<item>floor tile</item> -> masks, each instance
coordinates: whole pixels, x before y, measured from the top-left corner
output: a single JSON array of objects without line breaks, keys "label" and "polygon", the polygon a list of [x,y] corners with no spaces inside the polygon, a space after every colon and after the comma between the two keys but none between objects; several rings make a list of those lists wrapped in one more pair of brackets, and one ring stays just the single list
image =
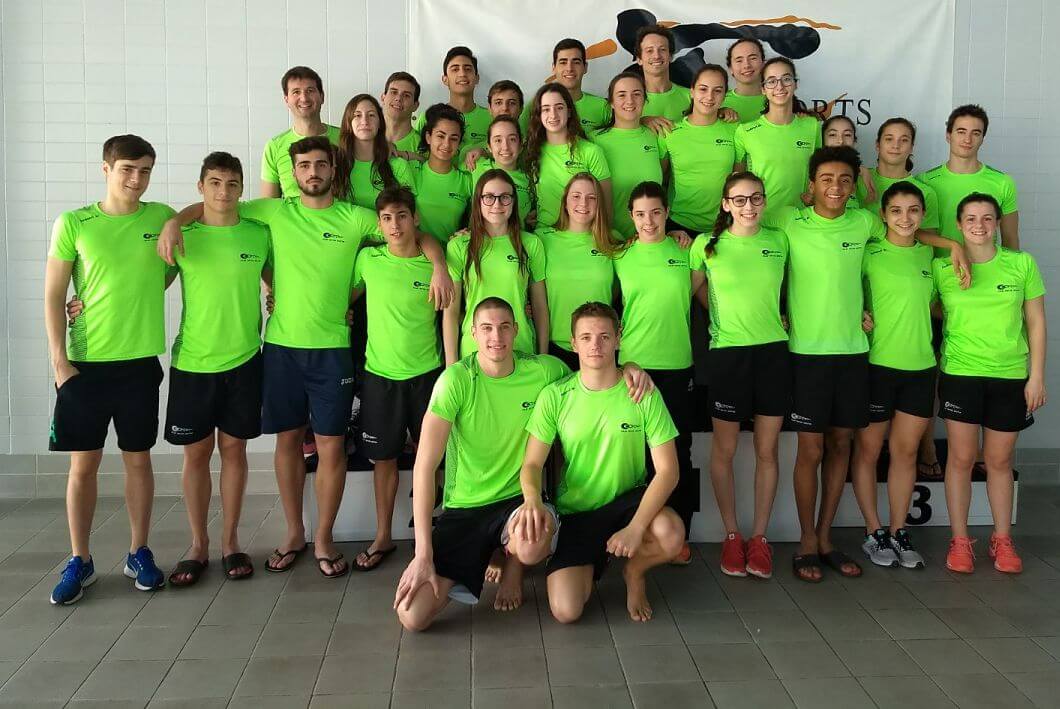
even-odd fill
[{"label": "floor tile", "polygon": [[551,701],[550,694],[547,684],[530,687],[516,688],[475,688],[473,692],[473,706],[477,709],[538,709],[549,705]]},{"label": "floor tile", "polygon": [[923,671],[895,640],[883,639],[884,640],[844,641],[835,641],[831,643],[832,649],[852,674],[857,677],[897,677],[922,675]]},{"label": "floor tile", "polygon": [[253,696],[292,695],[310,694],[315,684],[322,661],[322,657],[289,657],[285,658],[254,658],[250,660],[235,691],[235,695],[240,697]]},{"label": "floor tile", "polygon": [[0,661],[16,661],[20,662],[30,657],[47,639],[55,631],[55,627],[41,625],[12,627],[4,625],[0,630]]},{"label": "floor tile", "polygon": [[825,640],[829,642],[844,640],[886,639],[890,636],[869,612],[861,609],[840,608],[842,609],[808,609],[806,613],[810,621]]},{"label": "floor tile", "polygon": [[342,596],[335,593],[282,593],[279,598],[273,610],[271,618],[271,623],[298,623],[321,622],[333,623],[337,616]]},{"label": "floor tile", "polygon": [[333,628],[332,623],[273,623],[266,625],[253,652],[253,657],[324,656]]},{"label": "floor tile", "polygon": [[714,643],[744,643],[754,641],[739,614],[730,611],[712,612],[681,611],[675,614],[675,621],[684,641],[687,645]]},{"label": "floor tile", "polygon": [[553,684],[551,690],[553,705],[553,709],[585,709],[585,707],[595,707],[611,709],[621,709],[633,707],[629,689],[626,684],[597,686],[557,686]]},{"label": "floor tile", "polygon": [[[387,692],[379,692],[346,694],[314,695],[311,699],[308,709],[349,709],[353,707],[360,709],[390,709],[391,695],[388,690]],[[246,709],[254,709],[254,705]]]},{"label": "floor tile", "polygon": [[474,652],[472,663],[472,684],[478,698],[478,689],[495,689],[533,687],[548,684],[544,650],[540,648],[492,648]]},{"label": "floor tile", "polygon": [[154,628],[130,626],[126,628],[106,654],[107,660],[171,660],[177,657],[193,632],[195,626],[159,627]]},{"label": "floor tile", "polygon": [[963,638],[1020,637],[1025,635],[1002,616],[984,605],[974,608],[938,608],[934,612],[954,633]]},{"label": "floor tile", "polygon": [[212,659],[208,660],[176,660],[155,694],[155,698],[188,699],[211,698],[219,697],[227,699],[231,696],[247,664],[246,659]]},{"label": "floor tile", "polygon": [[876,677],[862,677],[857,680],[880,709],[936,709],[955,706],[934,682],[926,676],[919,677],[906,677],[897,682],[894,678]]},{"label": "floor tile", "polygon": [[397,666],[393,690],[465,690],[470,688],[471,663],[470,654],[461,650],[448,651],[443,650],[399,651]]},{"label": "floor tile", "polygon": [[951,699],[962,709],[993,709],[998,706],[1006,709],[1019,709],[1032,707],[1033,703],[1007,679],[999,675],[943,675],[933,677],[934,680]]},{"label": "floor tile", "polygon": [[433,690],[394,690],[390,709],[466,709],[471,706],[471,689],[435,689]]},{"label": "floor tile", "polygon": [[180,659],[249,659],[263,630],[262,625],[246,625],[244,626],[200,626],[196,628],[179,654]]},{"label": "floor tile", "polygon": [[793,610],[765,611],[740,611],[739,613],[751,637],[758,643],[785,641],[799,641],[820,640],[821,636],[801,610]]},{"label": "floor tile", "polygon": [[969,645],[965,641],[958,639],[947,639],[945,640],[904,640],[898,642],[928,675],[971,674],[991,674],[997,671]]},{"label": "floor tile", "polygon": [[[296,695],[294,696],[235,697],[227,705],[227,709],[306,709],[311,703],[311,695]],[[355,706],[359,709],[365,705],[359,704],[346,705]]]},{"label": "floor tile", "polygon": [[689,645],[688,648],[703,681],[733,681],[763,679],[774,679],[776,675],[759,647],[753,644],[711,644],[707,645]]},{"label": "floor tile", "polygon": [[138,699],[149,700],[153,695],[165,676],[171,665],[170,661],[117,661],[105,660],[95,668],[75,694],[74,699],[106,699],[129,700]]},{"label": "floor tile", "polygon": [[759,709],[766,706],[772,709],[781,709],[795,706],[780,680],[758,680],[756,681],[719,682],[707,682],[707,689],[717,709]]},{"label": "floor tile", "polygon": [[824,641],[799,641],[791,642],[762,643],[760,646],[767,660],[780,679],[818,678],[849,676],[850,673],[831,648]]},{"label": "floor tile", "polygon": [[625,680],[621,663],[614,647],[559,647],[546,649],[547,666],[549,682],[553,686],[624,684]]},{"label": "floor tile", "polygon": [[855,678],[849,677],[838,677],[822,681],[817,678],[790,679],[783,680],[783,684],[799,709],[871,709],[876,706]]},{"label": "floor tile", "polygon": [[22,665],[0,689],[0,702],[14,704],[32,701],[57,701],[63,703],[72,697],[74,693],[95,667],[95,662],[59,662],[29,661]]},{"label": "floor tile", "polygon": [[870,609],[870,613],[894,640],[921,639],[943,639],[954,638],[955,634],[933,613],[926,609],[905,608],[907,609]]},{"label": "floor tile", "polygon": [[70,627],[62,626],[36,650],[31,659],[49,661],[74,661],[97,662],[105,656],[125,628],[112,626],[92,627]]},{"label": "floor tile", "polygon": [[631,684],[630,689],[635,709],[673,709],[677,707],[700,707],[706,709],[710,709],[715,706],[702,680],[679,682]]},{"label": "floor tile", "polygon": [[1029,638],[972,638],[967,640],[974,650],[988,661],[1000,672],[1023,672],[1050,669],[1060,670],[1060,663],[1039,645]]},{"label": "floor tile", "polygon": [[1060,671],[1054,670],[1040,670],[1035,672],[1008,673],[1004,674],[1016,687],[1022,694],[1026,696],[1039,707],[1055,707],[1060,696]]},{"label": "floor tile", "polygon": [[[628,684],[670,682],[700,681],[700,676],[686,646],[682,645],[628,646],[618,648],[619,656]],[[636,704],[636,695],[633,696]]]}]

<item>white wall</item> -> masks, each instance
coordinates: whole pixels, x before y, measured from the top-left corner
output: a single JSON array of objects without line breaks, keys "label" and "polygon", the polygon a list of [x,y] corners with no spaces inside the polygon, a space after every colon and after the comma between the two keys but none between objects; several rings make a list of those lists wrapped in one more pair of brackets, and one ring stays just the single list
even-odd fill
[{"label": "white wall", "polygon": [[[348,97],[365,89],[377,94],[390,71],[405,68],[408,0],[383,3],[348,0],[3,0],[0,90],[3,104],[0,221],[0,340],[0,494],[57,493],[64,466],[58,456],[36,456],[45,452],[53,392],[43,327],[42,282],[51,222],[57,214],[101,197],[100,146],[109,135],[133,131],[152,141],[160,156],[147,198],[179,205],[193,200],[199,162],[208,150],[227,149],[243,159],[249,185],[256,187],[263,143],[288,125],[278,78],[292,64],[315,66],[325,79],[327,121],[336,122]],[[1060,242],[1051,229],[1060,220],[1060,99],[1054,75],[1060,63],[1060,4],[1046,0],[957,0],[954,101],[983,103],[993,120],[982,157],[989,163],[1014,175],[1019,184],[1023,243],[1039,260],[1047,286],[1050,312],[1060,296]],[[1060,398],[1022,438],[1022,448],[1051,448],[1036,455],[1054,464],[1060,430]],[[942,126],[921,126],[921,144],[942,140]],[[1049,388],[1060,397],[1060,366],[1049,371]],[[171,295],[168,332],[175,334],[179,312]],[[1060,322],[1053,327],[1052,350],[1060,352]],[[922,76],[894,80],[932,81],[929,66]],[[272,442],[264,437],[252,449],[266,452]],[[174,448],[162,443],[156,451],[174,454]],[[37,474],[51,476],[46,487]]]}]

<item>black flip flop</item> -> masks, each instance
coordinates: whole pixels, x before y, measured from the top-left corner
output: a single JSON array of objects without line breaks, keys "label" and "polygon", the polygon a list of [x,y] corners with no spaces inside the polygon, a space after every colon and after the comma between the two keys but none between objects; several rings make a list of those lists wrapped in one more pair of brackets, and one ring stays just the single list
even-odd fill
[{"label": "black flip flop", "polygon": [[379,561],[369,566],[363,566],[357,563],[356,557],[352,567],[361,572],[366,572],[371,571],[379,567],[387,557],[397,549],[396,545],[384,550],[369,551],[370,545],[359,553],[366,555],[366,560],[371,561],[374,557],[379,557]]},{"label": "black flip flop", "polygon": [[318,566],[318,570],[323,577],[330,579],[335,579],[340,578],[349,573],[350,568],[350,564],[346,563],[342,571],[330,573],[325,572],[321,564],[327,562],[333,566],[339,561],[344,559],[344,555],[340,553],[331,558],[325,557],[315,557]]},{"label": "black flip flop", "polygon": [[[171,586],[180,587],[186,587],[191,586],[197,583],[208,566],[208,561],[200,561],[192,559],[187,559],[179,562],[169,576],[168,581]],[[190,577],[188,580],[178,581],[174,578],[181,575],[186,575]]]},{"label": "black flip flop", "polygon": [[[254,573],[254,568],[250,557],[246,553],[240,552],[227,555],[222,558],[222,565],[227,579],[233,581],[239,581],[249,579]],[[240,568],[249,568],[250,572],[240,575],[232,575],[232,571]]]},{"label": "black flip flop", "polygon": [[[827,553],[820,555],[821,560],[829,567],[847,578],[856,578],[861,576],[863,572],[859,564],[843,552],[836,549]],[[857,573],[849,573],[843,571],[843,565],[852,564],[858,569]]]},{"label": "black flip flop", "polygon": [[917,471],[919,476],[927,480],[936,481],[944,480],[944,473],[938,460],[934,462],[917,462]]},{"label": "black flip flop", "polygon": [[793,572],[796,578],[808,583],[821,583],[823,576],[815,578],[806,576],[800,572],[803,570],[816,568],[820,571],[824,571],[821,567],[821,557],[817,554],[806,554],[802,555],[795,555],[793,558]]},{"label": "black flip flop", "polygon": [[279,556],[278,561],[282,561],[290,556],[294,557],[290,563],[283,567],[274,567],[266,559],[265,567],[267,571],[275,573],[282,573],[290,571],[294,566],[299,556],[307,550],[307,545],[303,545],[300,549],[291,550],[283,552],[276,548],[273,553]]}]

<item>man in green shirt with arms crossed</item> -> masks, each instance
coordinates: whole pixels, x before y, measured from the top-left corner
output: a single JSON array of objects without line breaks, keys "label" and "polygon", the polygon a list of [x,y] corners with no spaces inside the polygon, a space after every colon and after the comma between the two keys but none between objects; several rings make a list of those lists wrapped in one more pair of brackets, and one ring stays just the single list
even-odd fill
[{"label": "man in green shirt with arms crossed", "polygon": [[[679,479],[675,443],[678,433],[659,392],[654,390],[638,402],[632,401],[621,384],[624,371],[617,366],[615,355],[619,345],[619,319],[612,307],[595,301],[580,306],[572,315],[572,346],[579,356],[580,370],[543,389],[527,427],[529,434],[521,475],[525,503],[515,516],[512,535],[528,543],[539,543],[550,530],[542,499],[542,469],[557,437],[567,462],[556,492],[556,505],[560,514],[561,532],[556,551],[549,560],[547,585],[550,608],[556,621],[569,624],[580,618],[594,583],[604,572],[610,555],[627,558],[623,573],[627,588],[627,609],[633,621],[649,621],[653,615],[646,588],[646,571],[674,559],[684,544],[684,524],[666,502]],[[646,487],[645,446],[650,446],[655,475]]]}]

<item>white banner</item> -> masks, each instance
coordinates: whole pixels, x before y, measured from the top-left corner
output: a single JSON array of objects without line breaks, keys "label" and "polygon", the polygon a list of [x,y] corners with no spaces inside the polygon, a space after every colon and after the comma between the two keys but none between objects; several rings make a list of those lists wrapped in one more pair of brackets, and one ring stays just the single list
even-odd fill
[{"label": "white banner", "polygon": [[551,50],[558,39],[576,37],[589,48],[590,61],[584,89],[603,96],[610,78],[633,63],[632,47],[637,28],[657,21],[672,27],[678,45],[671,74],[675,82],[687,86],[696,68],[706,61],[725,65],[725,50],[737,37],[755,36],[767,47],[767,57],[779,54],[795,59],[800,81],[797,95],[813,108],[832,104],[831,113],[849,115],[857,123],[862,156],[874,164],[874,139],[878,124],[892,116],[905,116],[922,131],[914,156],[919,171],[940,163],[946,156],[943,134],[945,119],[952,107],[954,0],[890,0],[886,2],[856,2],[847,0],[718,0],[707,3],[678,0],[572,2],[568,0],[495,0],[470,4],[465,0],[415,0],[410,3],[409,70],[422,82],[421,110],[448,97],[440,83],[442,58],[451,46],[468,45],[479,59],[478,102],[484,106],[489,85],[500,79],[514,79],[528,97],[551,75]]}]

